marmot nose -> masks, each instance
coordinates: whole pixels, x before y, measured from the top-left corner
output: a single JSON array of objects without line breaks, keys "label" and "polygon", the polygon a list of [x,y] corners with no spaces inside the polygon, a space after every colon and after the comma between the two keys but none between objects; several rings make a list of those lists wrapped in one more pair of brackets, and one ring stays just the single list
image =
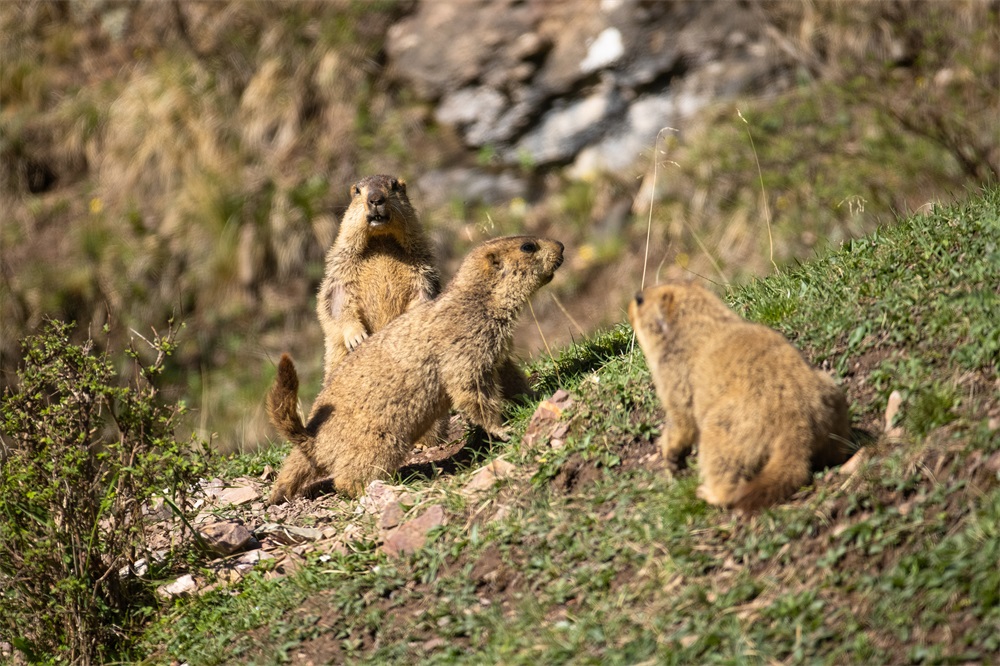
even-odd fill
[{"label": "marmot nose", "polygon": [[641,306],[643,303],[643,297],[642,292],[637,292],[635,296],[635,300],[636,304]]},{"label": "marmot nose", "polygon": [[377,206],[384,204],[386,200],[385,194],[381,192],[371,192],[368,197],[368,201],[370,205]]}]

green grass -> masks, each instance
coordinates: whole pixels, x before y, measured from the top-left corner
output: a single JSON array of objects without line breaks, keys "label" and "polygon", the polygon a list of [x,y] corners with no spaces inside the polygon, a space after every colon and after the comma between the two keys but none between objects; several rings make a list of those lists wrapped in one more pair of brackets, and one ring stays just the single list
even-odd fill
[{"label": "green grass", "polygon": [[[709,507],[694,497],[695,477],[689,472],[671,480],[648,458],[663,418],[643,359],[623,324],[533,366],[542,393],[566,387],[576,399],[564,449],[527,445],[518,436],[490,450],[517,464],[519,476],[473,499],[458,492],[480,460],[450,476],[412,481],[413,493],[445,505],[449,523],[433,532],[428,546],[409,558],[389,560],[363,538],[347,553],[315,558],[297,574],[270,582],[257,573],[236,586],[164,608],[135,654],[148,663],[281,663],[302,658],[334,662],[682,664],[988,662],[1000,659],[1000,483],[1000,434],[988,422],[1000,413],[997,367],[1000,345],[1000,188],[973,195],[968,202],[899,221],[824,257],[730,292],[727,299],[745,316],[779,328],[816,363],[828,365],[840,376],[854,403],[855,425],[877,428],[890,390],[904,394],[902,440],[873,442],[870,459],[851,477],[827,470],[791,502],[746,519]],[[228,460],[227,474],[258,473],[272,453]],[[523,434],[534,406],[512,409],[514,432]],[[502,505],[507,516],[489,520]]]}]

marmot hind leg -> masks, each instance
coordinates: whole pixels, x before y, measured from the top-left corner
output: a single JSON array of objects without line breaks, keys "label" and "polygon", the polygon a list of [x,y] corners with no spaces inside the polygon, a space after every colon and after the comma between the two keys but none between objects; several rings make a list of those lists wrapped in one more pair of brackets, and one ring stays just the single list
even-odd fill
[{"label": "marmot hind leg", "polygon": [[269,505],[279,504],[297,497],[306,486],[320,478],[320,472],[298,447],[293,447],[284,461],[273,485],[269,500]]}]

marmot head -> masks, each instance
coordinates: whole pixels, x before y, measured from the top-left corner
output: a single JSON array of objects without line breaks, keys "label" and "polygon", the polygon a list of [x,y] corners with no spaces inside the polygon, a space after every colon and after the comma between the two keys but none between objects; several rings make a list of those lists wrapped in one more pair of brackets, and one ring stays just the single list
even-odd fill
[{"label": "marmot head", "polygon": [[408,221],[414,214],[406,193],[406,185],[404,180],[388,175],[372,175],[361,179],[351,186],[352,200],[347,218],[351,216],[351,211],[355,211],[356,221],[366,223],[370,233],[398,233],[407,226]]},{"label": "marmot head", "polygon": [[515,314],[539,288],[552,280],[554,273],[563,262],[564,245],[558,241],[532,236],[510,236],[487,241],[472,249],[456,275],[456,281],[471,287],[477,287],[487,290],[492,306]]},{"label": "marmot head", "polygon": [[628,308],[629,320],[643,349],[650,349],[674,331],[679,322],[695,320],[715,321],[739,317],[709,290],[693,282],[668,282],[648,288],[636,294]]},{"label": "marmot head", "polygon": [[668,332],[675,305],[677,291],[679,285],[670,283],[654,286],[637,293],[628,308],[628,318],[642,348],[647,349]]}]

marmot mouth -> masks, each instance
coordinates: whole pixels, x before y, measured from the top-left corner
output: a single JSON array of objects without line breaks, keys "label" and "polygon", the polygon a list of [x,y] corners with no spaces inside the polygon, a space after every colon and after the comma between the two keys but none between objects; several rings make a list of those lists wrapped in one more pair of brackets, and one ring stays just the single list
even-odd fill
[{"label": "marmot mouth", "polygon": [[367,216],[367,220],[370,226],[379,226],[387,222],[388,222],[388,216],[383,215],[377,214],[370,214]]}]

